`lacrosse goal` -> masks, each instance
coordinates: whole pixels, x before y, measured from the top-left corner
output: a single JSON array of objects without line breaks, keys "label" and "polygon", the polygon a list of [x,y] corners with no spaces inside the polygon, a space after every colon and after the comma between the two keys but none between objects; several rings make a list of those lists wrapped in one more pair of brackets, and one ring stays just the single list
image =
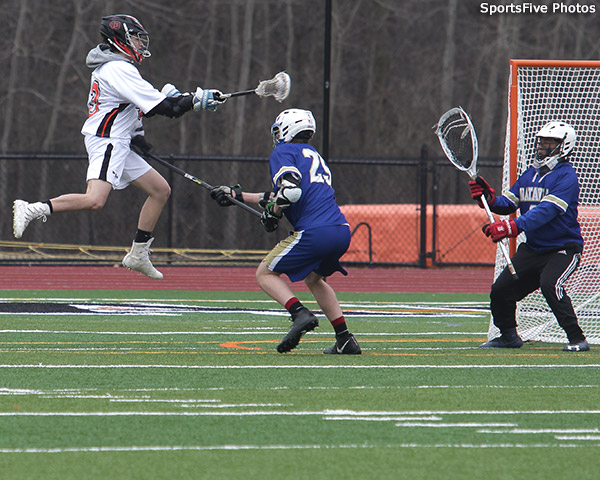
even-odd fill
[{"label": "lacrosse goal", "polygon": [[[505,146],[502,190],[506,191],[530,164],[535,154],[535,135],[544,124],[553,120],[562,120],[573,126],[578,134],[574,150],[569,158],[578,173],[580,186],[579,219],[585,244],[580,266],[567,282],[565,288],[571,298],[581,326],[590,343],[600,343],[600,106],[600,61],[511,60],[508,93],[508,115]],[[557,323],[539,289],[517,304],[517,320],[519,333],[524,340],[536,340],[548,342],[566,342],[566,336]],[[496,257],[495,276],[499,274],[507,263],[499,250]],[[490,321],[489,338],[495,337],[500,333]],[[518,243],[524,239],[522,234],[510,245],[513,253]]]}]

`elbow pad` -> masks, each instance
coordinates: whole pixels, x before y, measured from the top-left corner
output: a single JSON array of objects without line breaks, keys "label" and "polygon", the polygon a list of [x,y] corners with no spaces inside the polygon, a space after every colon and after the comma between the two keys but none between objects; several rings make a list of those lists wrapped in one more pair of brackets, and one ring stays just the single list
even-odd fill
[{"label": "elbow pad", "polygon": [[299,185],[299,181],[297,184],[294,180],[291,181],[286,178],[282,179],[280,187],[275,197],[275,203],[282,208],[285,208],[296,202],[300,199],[302,194],[302,190]]}]

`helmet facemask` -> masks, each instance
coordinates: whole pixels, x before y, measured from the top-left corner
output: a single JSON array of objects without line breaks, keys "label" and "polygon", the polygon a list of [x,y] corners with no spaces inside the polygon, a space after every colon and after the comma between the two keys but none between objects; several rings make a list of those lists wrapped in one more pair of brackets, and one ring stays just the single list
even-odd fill
[{"label": "helmet facemask", "polygon": [[151,56],[149,49],[149,35],[140,22],[134,17],[127,15],[115,15],[102,18],[101,33],[109,45],[119,52],[127,56],[137,63],[141,63],[143,59]]},{"label": "helmet facemask", "polygon": [[[536,135],[536,142],[535,146],[536,152],[533,164],[534,168],[538,169],[545,167],[551,170],[562,160],[563,160],[570,154],[574,147],[576,139],[576,132],[571,126],[563,122],[555,121],[546,124]],[[548,147],[540,151],[539,147],[544,140],[551,140],[558,144],[553,147]]]},{"label": "helmet facemask", "polygon": [[[561,148],[564,141],[560,139],[541,137],[536,137],[536,154],[534,159],[533,166],[537,169],[547,166],[550,170],[555,167],[561,157]],[[541,143],[545,140],[551,140],[558,144],[554,147],[550,147],[540,150]]]},{"label": "helmet facemask", "polygon": [[[151,54],[148,48],[149,46],[149,36],[147,33],[137,32],[133,32],[128,28],[127,24],[124,24],[123,27],[125,31],[125,37],[128,45],[134,54],[133,59],[140,64],[143,58],[147,58],[151,56]],[[134,42],[134,38],[138,43]]]}]

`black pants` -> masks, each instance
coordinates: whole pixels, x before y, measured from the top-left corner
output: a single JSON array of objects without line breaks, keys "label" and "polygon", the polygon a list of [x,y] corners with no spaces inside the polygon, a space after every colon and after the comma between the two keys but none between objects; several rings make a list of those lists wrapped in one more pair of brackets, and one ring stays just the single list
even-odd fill
[{"label": "black pants", "polygon": [[532,250],[526,243],[522,243],[511,260],[519,277],[516,281],[506,267],[491,286],[490,305],[493,321],[501,332],[507,329],[516,328],[516,304],[539,287],[560,326],[565,330],[570,343],[575,343],[586,339],[579,325],[570,299],[563,287],[567,279],[576,269],[579,264],[582,250],[579,245],[573,245],[561,250],[541,253]]}]

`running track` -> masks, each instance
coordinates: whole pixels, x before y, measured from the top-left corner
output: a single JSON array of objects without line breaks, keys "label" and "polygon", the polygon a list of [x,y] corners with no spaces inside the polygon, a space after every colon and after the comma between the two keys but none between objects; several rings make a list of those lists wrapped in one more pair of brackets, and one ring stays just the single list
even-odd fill
[{"label": "running track", "polygon": [[[260,291],[255,280],[254,267],[160,267],[165,279],[158,281],[149,279],[139,273],[130,271],[118,266],[111,267],[93,266],[0,266],[0,290],[46,289],[65,290],[108,289],[113,290],[151,290],[156,289],[175,290],[244,291]],[[328,283],[338,292],[401,292],[488,293],[493,279],[493,268],[445,269],[435,268],[426,269],[406,268],[350,268],[347,278],[338,273],[329,278]],[[295,291],[308,291],[302,281],[291,285]]]}]

